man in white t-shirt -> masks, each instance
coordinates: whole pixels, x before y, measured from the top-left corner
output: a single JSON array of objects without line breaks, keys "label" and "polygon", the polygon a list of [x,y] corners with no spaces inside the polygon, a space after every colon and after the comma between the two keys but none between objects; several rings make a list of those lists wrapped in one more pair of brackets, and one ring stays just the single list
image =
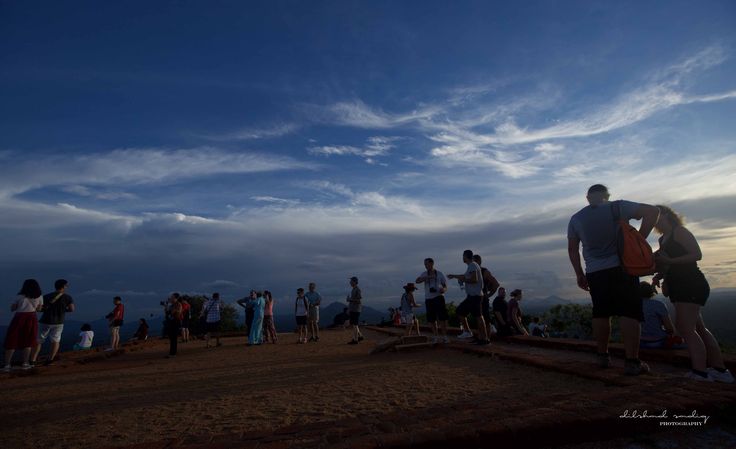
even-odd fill
[{"label": "man in white t-shirt", "polygon": [[427,321],[432,325],[435,341],[440,341],[439,328],[442,333],[441,341],[445,343],[449,342],[447,335],[447,326],[448,314],[444,294],[447,290],[447,281],[445,275],[434,267],[434,261],[431,257],[424,260],[425,271],[416,278],[416,284],[424,283],[425,291],[425,303],[427,314]]},{"label": "man in white t-shirt", "polygon": [[457,315],[466,329],[470,328],[466,317],[471,313],[476,317],[478,325],[478,336],[476,344],[481,345],[486,345],[490,344],[488,332],[482,312],[483,289],[484,287],[482,272],[478,264],[473,261],[473,252],[470,250],[465,250],[463,254],[463,261],[468,266],[464,274],[447,275],[449,279],[456,279],[465,285],[466,299],[459,304],[456,310]]}]

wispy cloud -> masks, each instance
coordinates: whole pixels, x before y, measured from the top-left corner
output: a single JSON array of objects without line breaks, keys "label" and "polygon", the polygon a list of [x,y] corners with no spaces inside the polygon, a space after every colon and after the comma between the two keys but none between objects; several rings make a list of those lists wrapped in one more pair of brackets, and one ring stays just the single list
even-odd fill
[{"label": "wispy cloud", "polygon": [[387,156],[396,145],[395,142],[402,138],[394,136],[374,136],[369,138],[363,147],[359,147],[347,145],[335,145],[313,146],[307,149],[308,153],[312,155],[329,157],[330,156],[338,156],[351,155],[361,157],[369,164],[373,164],[377,162],[376,158]]},{"label": "wispy cloud", "polygon": [[265,127],[249,127],[240,129],[233,131],[220,134],[212,134],[200,136],[209,140],[216,141],[241,141],[267,139],[277,138],[291,134],[299,130],[302,126],[295,123],[278,123],[273,125]]},{"label": "wispy cloud", "polygon": [[[65,186],[78,195],[89,191],[89,186],[108,186],[179,182],[183,180],[221,174],[237,174],[317,168],[316,163],[301,161],[288,156],[280,156],[249,152],[228,151],[211,147],[202,147],[190,149],[134,148],[91,154],[36,156],[30,159],[19,153],[7,175],[0,178],[0,194],[10,195],[45,186]],[[64,173],[64,176],[54,176],[53,173]]]},{"label": "wispy cloud", "polygon": [[[494,85],[479,85],[451,90],[448,102],[418,106],[415,110],[402,113],[388,113],[380,109],[371,107],[359,100],[336,103],[323,109],[323,115],[337,125],[371,129],[408,128],[422,132],[435,146],[429,149],[429,154],[436,163],[446,167],[489,168],[514,179],[533,176],[550,167],[579,175],[585,172],[582,165],[573,170],[564,166],[550,165],[550,161],[563,161],[571,154],[564,148],[570,140],[589,138],[613,132],[642,122],[657,114],[675,107],[695,103],[708,103],[736,99],[736,90],[703,94],[689,93],[686,86],[702,72],[723,63],[727,58],[726,50],[719,46],[711,46],[645,77],[641,85],[604,102],[569,111],[551,125],[539,127],[533,120],[528,124],[522,124],[518,114],[529,116],[530,110],[535,117],[542,112],[540,105],[549,108],[565,101],[554,89],[546,88],[539,95],[501,100],[490,98],[487,94],[495,89]],[[364,155],[365,148],[353,146],[326,146],[311,148],[311,154],[334,155]]]}]

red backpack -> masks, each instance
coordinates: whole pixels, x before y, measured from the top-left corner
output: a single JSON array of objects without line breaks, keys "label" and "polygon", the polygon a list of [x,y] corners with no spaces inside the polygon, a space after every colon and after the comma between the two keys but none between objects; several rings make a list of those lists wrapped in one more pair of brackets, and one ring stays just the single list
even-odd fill
[{"label": "red backpack", "polygon": [[615,201],[611,203],[614,220],[617,224],[617,247],[621,265],[626,273],[633,276],[643,276],[655,274],[655,258],[651,247],[643,236],[639,233],[637,229],[630,225],[627,220],[621,218],[620,205],[620,201]]}]

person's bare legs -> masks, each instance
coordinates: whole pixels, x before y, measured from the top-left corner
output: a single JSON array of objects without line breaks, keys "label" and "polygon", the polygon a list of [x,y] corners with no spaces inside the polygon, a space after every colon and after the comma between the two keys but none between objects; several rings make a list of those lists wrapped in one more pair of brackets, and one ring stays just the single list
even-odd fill
[{"label": "person's bare legs", "polygon": [[442,334],[445,338],[447,335],[447,321],[442,321],[440,325],[442,332]]},{"label": "person's bare legs", "polygon": [[597,349],[599,354],[603,354],[608,352],[608,348],[610,337],[610,317],[605,318],[593,318],[592,323],[593,330],[593,334],[597,344]]},{"label": "person's bare legs", "polygon": [[5,352],[5,364],[6,366],[11,365],[12,358],[15,351],[14,349],[6,349]]},{"label": "person's bare legs", "polygon": [[720,347],[717,341],[710,331],[705,326],[699,310],[698,315],[698,319],[696,325],[696,330],[705,344],[706,352],[707,366],[721,369],[725,369],[725,365],[723,361],[723,358]]},{"label": "person's bare legs", "polygon": [[629,359],[638,359],[639,353],[641,329],[639,320],[627,317],[620,317],[619,322],[623,340],[626,356]]},{"label": "person's bare legs", "polygon": [[482,340],[489,340],[487,329],[485,322],[485,320],[482,315],[481,315],[477,317],[477,319],[479,338]]},{"label": "person's bare legs", "polygon": [[675,302],[676,314],[676,329],[685,340],[691,360],[692,369],[704,372],[707,370],[707,350],[706,345],[696,329],[700,312],[700,306],[697,304]]},{"label": "person's bare legs", "polygon": [[116,327],[111,329],[111,345],[112,349],[118,349],[119,341],[119,328]]},{"label": "person's bare legs", "polygon": [[31,356],[31,360],[34,362],[36,361],[40,353],[42,348],[42,344],[38,343],[34,346],[33,351]]},{"label": "person's bare legs", "polygon": [[27,348],[23,348],[22,357],[23,363],[24,365],[28,365],[29,363],[31,352],[32,347],[25,347]]},{"label": "person's bare legs", "polygon": [[51,341],[50,348],[50,354],[48,360],[55,360],[58,353],[60,347],[60,343],[58,342]]}]

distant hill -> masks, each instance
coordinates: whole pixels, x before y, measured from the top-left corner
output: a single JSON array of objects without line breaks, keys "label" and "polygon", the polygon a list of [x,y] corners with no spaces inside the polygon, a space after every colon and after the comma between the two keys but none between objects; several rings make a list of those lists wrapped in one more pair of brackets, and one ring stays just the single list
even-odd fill
[{"label": "distant hill", "polygon": [[[326,306],[320,307],[320,326],[325,327],[331,325],[334,317],[339,314],[347,307],[347,303],[334,302]],[[383,319],[388,319],[388,313],[383,313],[373,308],[367,306],[363,306],[360,321],[369,324],[380,324]],[[284,331],[289,331],[296,326],[294,315],[275,315],[275,321],[276,327],[279,332]]]},{"label": "distant hill", "polygon": [[558,305],[574,304],[574,301],[573,301],[553,295],[545,298],[529,298],[531,299],[524,298],[521,302],[521,308],[525,314],[540,315],[542,314],[552,307]]}]

